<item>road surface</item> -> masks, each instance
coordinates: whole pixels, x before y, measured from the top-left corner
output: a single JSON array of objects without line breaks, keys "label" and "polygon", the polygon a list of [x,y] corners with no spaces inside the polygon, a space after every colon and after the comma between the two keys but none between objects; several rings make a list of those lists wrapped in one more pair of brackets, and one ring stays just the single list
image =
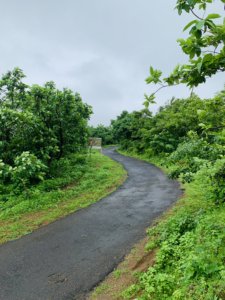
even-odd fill
[{"label": "road surface", "polygon": [[0,246],[0,300],[46,300],[85,299],[88,292],[112,271],[129,251],[133,245],[145,236],[145,231],[152,221],[175,202],[181,194],[178,183],[169,179],[157,168],[149,163],[120,155],[111,148],[104,150],[105,154],[122,164],[128,172],[128,178],[119,189],[97,203],[68,216],[19,239]]}]

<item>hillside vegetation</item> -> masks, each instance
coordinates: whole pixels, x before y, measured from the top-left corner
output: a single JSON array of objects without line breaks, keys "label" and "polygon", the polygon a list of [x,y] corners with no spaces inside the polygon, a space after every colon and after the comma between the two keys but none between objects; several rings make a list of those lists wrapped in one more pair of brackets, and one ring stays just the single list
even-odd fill
[{"label": "hillside vegetation", "polygon": [[[169,75],[164,76],[161,70],[150,67],[146,83],[158,85],[154,93],[145,96],[144,110],[129,113],[125,111],[112,122],[109,128],[112,132],[114,141],[119,143],[123,152],[152,162],[163,168],[172,179],[179,179],[185,186],[185,196],[164,219],[148,231],[150,239],[147,247],[149,251],[157,252],[154,265],[137,276],[136,282],[116,298],[135,299],[154,299],[161,300],[165,299],[214,300],[225,299],[225,192],[225,90],[221,91],[212,99],[201,99],[193,93],[193,88],[205,82],[217,73],[225,71],[225,20],[223,14],[225,1],[201,0],[176,0],[176,8],[180,16],[183,12],[189,14],[194,18],[182,29],[187,32],[185,38],[177,40],[188,61],[186,64],[177,65]],[[178,84],[184,84],[192,89],[191,96],[187,99],[173,99],[153,116],[149,109],[156,99],[156,95],[161,89]],[[219,13],[215,13],[214,1]]]},{"label": "hillside vegetation", "polygon": [[148,230],[149,240],[147,247],[148,252],[157,250],[155,265],[146,272],[139,274],[136,283],[123,292],[121,297],[127,299],[191,299],[209,299],[225,299],[225,193],[225,93],[223,89],[215,98],[202,100],[194,94],[189,99],[173,99],[166,105],[160,108],[158,113],[154,117],[147,109],[130,113],[124,112],[112,122],[114,137],[119,143],[122,153],[143,159],[152,162],[165,170],[171,178],[178,179],[183,183],[185,190],[185,195],[165,218],[156,225]]}]

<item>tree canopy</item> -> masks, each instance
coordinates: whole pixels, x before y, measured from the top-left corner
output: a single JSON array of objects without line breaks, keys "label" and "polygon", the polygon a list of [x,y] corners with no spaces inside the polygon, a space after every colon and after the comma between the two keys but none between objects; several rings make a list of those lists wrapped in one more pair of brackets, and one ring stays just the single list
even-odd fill
[{"label": "tree canopy", "polygon": [[[83,102],[80,95],[68,89],[58,90],[53,82],[48,82],[43,86],[35,85],[29,86],[23,82],[25,76],[20,68],[17,68],[4,74],[0,80],[0,180],[13,179],[18,172],[18,168],[26,169],[25,173],[29,176],[29,165],[33,165],[34,170],[30,172],[34,172],[40,169],[40,179],[43,175],[42,169],[46,172],[53,161],[71,153],[79,152],[85,148],[88,136],[87,122],[91,113],[91,107]],[[15,173],[10,175],[10,170]]]}]

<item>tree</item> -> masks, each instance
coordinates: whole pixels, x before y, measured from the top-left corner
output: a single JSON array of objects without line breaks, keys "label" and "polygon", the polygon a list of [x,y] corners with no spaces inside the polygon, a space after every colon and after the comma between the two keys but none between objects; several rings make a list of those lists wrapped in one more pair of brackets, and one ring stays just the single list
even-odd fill
[{"label": "tree", "polygon": [[[205,12],[208,5],[213,3],[213,0],[177,0],[176,8],[180,16],[184,12],[193,14],[194,19],[184,27],[184,31],[189,30],[189,36],[185,39],[180,39],[178,40],[183,52],[190,58],[187,64],[176,66],[173,72],[168,76],[162,79],[162,72],[150,66],[150,75],[146,80],[147,84],[153,83],[155,84],[159,84],[159,88],[154,93],[149,96],[145,94],[145,100],[144,104],[147,108],[150,103],[155,103],[155,94],[161,89],[168,86],[176,85],[182,83],[191,88],[195,87],[202,83],[206,82],[207,78],[212,76],[217,73],[225,70],[225,18],[221,21],[221,15],[217,14],[209,14],[206,16],[200,16],[201,11]],[[225,0],[219,0],[224,5],[225,4]]]},{"label": "tree", "polygon": [[96,127],[90,126],[89,129],[89,133],[90,137],[102,138],[102,143],[103,145],[107,145],[114,144],[114,142],[112,128],[111,126],[105,126],[101,124],[100,124]]},{"label": "tree", "polygon": [[12,71],[8,71],[7,73],[3,75],[0,81],[0,102],[3,102],[13,109],[17,108],[21,108],[22,105],[26,98],[26,90],[28,86],[24,83],[23,84],[22,80],[25,76],[22,70],[18,68],[14,68]]},{"label": "tree", "polygon": [[72,153],[76,153],[86,148],[88,135],[88,128],[87,123],[91,112],[91,107],[83,102],[80,95],[68,89],[58,90],[53,82],[47,82],[44,86],[34,85],[30,87],[23,82],[24,74],[19,68],[15,69],[4,74],[0,80],[0,159],[2,163],[13,167],[15,164],[15,158],[20,156],[24,153],[29,153],[29,157],[35,157],[49,167],[53,161]]}]

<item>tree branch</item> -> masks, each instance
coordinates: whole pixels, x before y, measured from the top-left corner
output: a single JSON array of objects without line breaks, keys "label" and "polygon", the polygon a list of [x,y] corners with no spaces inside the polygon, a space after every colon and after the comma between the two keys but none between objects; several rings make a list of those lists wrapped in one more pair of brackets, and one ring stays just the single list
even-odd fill
[{"label": "tree branch", "polygon": [[194,16],[200,20],[204,20],[204,19],[200,17],[195,13],[193,9],[190,8],[190,10]]},{"label": "tree branch", "polygon": [[219,52],[217,52],[214,50],[215,51],[206,50],[201,52],[204,53],[208,53],[219,54]]},{"label": "tree branch", "polygon": [[154,95],[160,91],[160,90],[169,86],[170,85],[163,85],[155,91],[152,95]]}]

